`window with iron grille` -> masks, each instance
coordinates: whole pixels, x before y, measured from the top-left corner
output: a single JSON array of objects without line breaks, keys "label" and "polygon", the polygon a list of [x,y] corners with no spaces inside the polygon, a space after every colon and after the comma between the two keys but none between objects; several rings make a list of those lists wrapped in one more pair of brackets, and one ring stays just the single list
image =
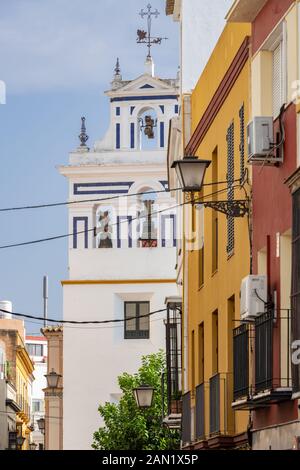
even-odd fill
[{"label": "window with iron grille", "polygon": [[240,125],[240,148],[239,146],[240,154],[240,176],[241,182],[244,178],[245,170],[245,111],[244,104],[243,104],[239,111]]},{"label": "window with iron grille", "polygon": [[[292,313],[291,328],[292,344],[300,339],[300,267],[300,197],[300,189],[293,194],[293,236],[292,259]],[[300,364],[292,363],[292,372],[293,392],[296,393],[300,392]]]},{"label": "window with iron grille", "polygon": [[11,450],[16,450],[17,444],[16,439],[17,441],[17,432],[13,431],[14,432],[9,432],[8,437],[8,449]]},{"label": "window with iron grille", "polygon": [[181,317],[177,310],[168,309],[166,328],[166,349],[167,371],[167,385],[168,407],[168,414],[174,413],[178,414],[182,412],[181,403],[181,371],[182,367],[181,362]]},{"label": "window with iron grille", "polygon": [[125,314],[125,326],[124,335],[125,339],[149,339],[150,333],[150,321],[149,317],[150,307],[150,302],[125,302],[124,306]]},{"label": "window with iron grille", "polygon": [[[227,178],[228,192],[227,197],[229,201],[234,201],[234,191],[233,187],[234,181],[234,123],[232,122],[228,129],[227,134]],[[233,254],[235,243],[235,222],[233,217],[227,217],[227,253],[229,256]]]},{"label": "window with iron grille", "polygon": [[259,316],[255,321],[255,392],[258,393],[272,389],[273,379],[273,312],[269,311]]},{"label": "window with iron grille", "polygon": [[234,385],[234,400],[237,400],[243,397],[247,397],[249,392],[249,325],[244,324],[233,330],[233,367],[234,375],[233,373]]}]

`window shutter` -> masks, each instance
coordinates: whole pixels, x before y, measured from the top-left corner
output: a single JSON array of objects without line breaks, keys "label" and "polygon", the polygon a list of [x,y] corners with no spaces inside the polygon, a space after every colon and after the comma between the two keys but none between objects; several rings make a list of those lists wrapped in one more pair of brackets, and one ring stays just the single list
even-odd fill
[{"label": "window shutter", "polygon": [[[234,201],[234,191],[233,187],[234,181],[234,123],[232,122],[228,129],[227,134],[227,175],[228,197],[228,201]],[[234,236],[235,222],[233,217],[227,217],[227,251],[228,255],[232,254],[234,250],[234,242],[235,244]]]},{"label": "window shutter", "polygon": [[283,99],[283,84],[282,61],[282,41],[273,52],[273,116],[275,117],[279,115],[279,114]]},{"label": "window shutter", "polygon": [[243,104],[239,112],[240,124],[240,176],[241,182],[244,178],[245,170],[245,115],[244,104]]}]

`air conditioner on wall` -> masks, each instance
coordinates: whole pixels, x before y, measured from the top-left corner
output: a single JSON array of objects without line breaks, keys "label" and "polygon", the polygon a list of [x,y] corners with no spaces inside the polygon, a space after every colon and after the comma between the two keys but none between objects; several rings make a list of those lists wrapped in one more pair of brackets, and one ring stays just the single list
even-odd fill
[{"label": "air conditioner on wall", "polygon": [[267,301],[267,275],[251,275],[243,279],[241,287],[241,312],[241,320],[253,320],[260,315],[265,312],[265,305]]},{"label": "air conditioner on wall", "polygon": [[282,162],[282,158],[277,158],[274,143],[273,117],[267,117],[257,116],[247,125],[248,153],[248,162],[251,164],[259,164],[272,165]]}]

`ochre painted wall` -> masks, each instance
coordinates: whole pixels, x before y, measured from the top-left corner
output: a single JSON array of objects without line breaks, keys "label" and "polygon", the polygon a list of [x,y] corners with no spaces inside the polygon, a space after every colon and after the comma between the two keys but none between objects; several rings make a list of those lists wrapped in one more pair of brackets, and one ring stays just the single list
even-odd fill
[{"label": "ochre painted wall", "polygon": [[[195,339],[195,386],[199,384],[199,374],[198,329],[200,324],[204,322],[205,335],[204,346],[205,416],[206,437],[209,435],[209,380],[214,375],[212,345],[213,312],[218,310],[219,318],[219,338],[218,342],[219,358],[218,371],[221,375],[221,396],[224,397],[223,388],[226,379],[228,395],[227,411],[224,410],[224,398],[221,398],[221,431],[226,431],[231,435],[246,432],[250,412],[241,411],[233,412],[231,406],[233,385],[232,364],[232,330],[239,325],[240,302],[239,298],[241,282],[250,272],[250,249],[248,223],[247,217],[235,219],[235,252],[229,259],[227,252],[227,220],[225,215],[219,213],[219,241],[218,245],[219,263],[217,272],[212,273],[212,224],[213,210],[206,208],[204,214],[204,248],[205,252],[204,271],[204,285],[199,289],[199,250],[187,252],[189,266],[188,275],[189,361],[189,389],[192,383],[191,368],[192,362],[190,342],[193,330]],[[245,127],[249,121],[250,63],[248,59],[228,96],[207,132],[196,153],[199,157],[211,160],[214,150],[218,147],[218,181],[227,181],[227,143],[226,138],[228,127],[234,122],[235,179],[240,178],[240,125],[239,112],[243,103],[245,108]],[[246,37],[250,35],[251,26],[244,24],[229,24],[225,29],[192,96],[192,126],[194,130]],[[228,309],[228,301],[233,295],[235,299],[235,321],[229,320]],[[207,186],[204,190],[204,196],[228,186],[221,184],[217,186]],[[206,174],[205,183],[212,183],[212,164]],[[244,199],[245,195],[240,189],[235,191],[235,198]],[[227,200],[227,192],[218,196],[220,200]],[[245,133],[245,163],[247,160],[246,131]],[[246,185],[249,194],[250,187]],[[225,417],[227,412],[227,424]]]},{"label": "ochre painted wall", "polygon": [[248,24],[233,24],[233,23],[225,28],[198,82],[192,95],[192,132],[193,132],[217,90],[226,72],[229,68],[241,45],[246,36],[251,36],[251,26]]}]

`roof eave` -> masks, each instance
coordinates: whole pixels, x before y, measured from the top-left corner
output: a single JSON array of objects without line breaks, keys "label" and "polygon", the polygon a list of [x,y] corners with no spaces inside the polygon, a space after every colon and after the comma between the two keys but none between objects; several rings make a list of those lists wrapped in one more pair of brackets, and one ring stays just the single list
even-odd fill
[{"label": "roof eave", "polygon": [[166,10],[165,8],[166,14],[167,16],[172,15],[174,13],[175,1],[176,0],[166,0]]},{"label": "roof eave", "polygon": [[232,6],[226,16],[226,21],[229,23],[249,23],[253,22],[256,17],[265,5],[268,0],[251,0],[251,2],[248,0],[236,0]]}]

